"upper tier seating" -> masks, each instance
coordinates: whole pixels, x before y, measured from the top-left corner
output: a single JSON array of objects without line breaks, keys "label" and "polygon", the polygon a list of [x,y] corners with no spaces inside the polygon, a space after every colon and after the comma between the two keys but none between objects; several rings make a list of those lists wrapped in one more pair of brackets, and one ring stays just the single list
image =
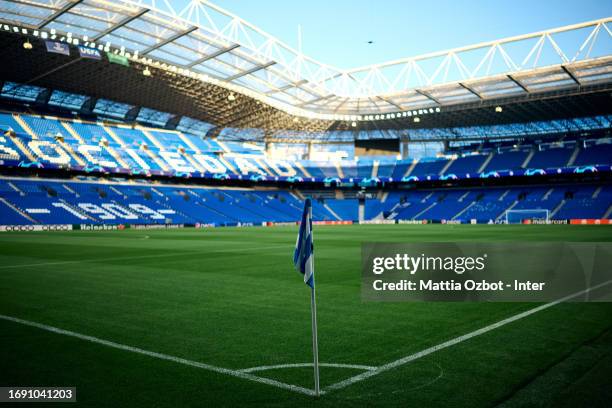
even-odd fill
[{"label": "upper tier seating", "polygon": [[507,170],[512,170],[521,168],[522,164],[526,159],[529,154],[529,151],[507,151],[495,154],[494,154],[492,158],[487,165],[484,170],[486,172],[490,171]]},{"label": "upper tier seating", "polygon": [[540,150],[536,151],[529,162],[527,167],[532,168],[542,168],[544,169],[554,167],[563,167],[567,165],[572,155],[574,148],[549,148],[551,149]]},{"label": "upper tier seating", "polygon": [[447,174],[458,174],[477,173],[482,165],[483,165],[488,156],[486,155],[471,155],[457,158],[453,161],[445,172]]},{"label": "upper tier seating", "polygon": [[231,141],[219,141],[200,137],[173,130],[166,130],[113,124],[87,123],[81,121],[22,114],[0,113],[0,129],[15,132],[15,137],[2,136],[0,143],[0,157],[4,165],[43,166],[61,166],[122,173],[128,171],[135,173],[157,172],[170,175],[206,172],[221,176],[260,178],[265,177],[294,177],[324,179],[369,179],[374,176],[385,181],[390,178],[397,181],[406,176],[422,179],[441,176],[474,177],[482,170],[487,178],[491,172],[523,169],[545,169],[571,166],[612,165],[612,143],[609,139],[585,140],[570,140],[563,142],[501,146],[496,148],[483,147],[479,154],[472,154],[478,146],[468,146],[463,151],[453,148],[454,157],[424,158],[418,160],[372,159],[348,160],[333,162],[305,161],[293,162],[271,159],[264,154],[261,145]]}]

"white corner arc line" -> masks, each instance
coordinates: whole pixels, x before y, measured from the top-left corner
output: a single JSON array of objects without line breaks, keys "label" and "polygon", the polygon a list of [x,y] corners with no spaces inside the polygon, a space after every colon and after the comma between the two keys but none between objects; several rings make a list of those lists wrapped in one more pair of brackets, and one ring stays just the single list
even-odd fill
[{"label": "white corner arc line", "polygon": [[121,350],[148,356],[155,358],[219,373],[268,385],[306,395],[311,396],[315,396],[314,390],[282,382],[267,378],[260,377],[244,372],[215,366],[178,357],[151,351],[102,339],[95,337],[78,333],[39,323],[0,314],[0,319],[44,330],[50,332],[67,336]]},{"label": "white corner arc line", "polygon": [[[289,368],[294,368],[313,367],[313,363],[294,363],[292,364],[283,364],[262,366],[252,367],[244,369],[237,370],[244,373],[249,373],[254,372],[271,370]],[[374,366],[352,364],[332,363],[319,363],[319,367],[341,368],[358,369],[358,370],[371,371],[378,368]]]},{"label": "white corner arc line", "polygon": [[442,343],[413,354],[380,366],[374,370],[365,372],[331,385],[325,388],[326,391],[337,390],[380,374],[384,372],[403,365],[438,351],[449,347],[478,336],[541,311],[584,294],[586,294],[593,290],[606,286],[612,283],[612,279],[602,283],[559,299],[534,308],[494,323],[477,330]]}]

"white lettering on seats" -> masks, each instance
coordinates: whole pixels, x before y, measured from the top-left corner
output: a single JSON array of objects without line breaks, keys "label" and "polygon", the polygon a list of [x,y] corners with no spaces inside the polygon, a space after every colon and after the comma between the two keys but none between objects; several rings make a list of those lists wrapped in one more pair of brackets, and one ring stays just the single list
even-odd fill
[{"label": "white lettering on seats", "polygon": [[[68,154],[59,146],[47,141],[33,140],[28,143],[28,147],[34,152],[36,156],[51,163],[58,164],[69,164],[71,160]],[[42,149],[43,147],[47,147],[52,149],[56,153],[55,157],[45,153]]]},{"label": "white lettering on seats", "polygon": [[285,177],[291,177],[297,174],[296,170],[287,162],[282,160],[268,159],[266,161],[272,169],[278,176]]},{"label": "white lettering on seats", "polygon": [[217,173],[222,174],[227,173],[227,169],[220,161],[215,158],[211,156],[200,154],[194,154],[193,156],[196,161],[203,166],[206,172],[213,173]]},{"label": "white lettering on seats", "polygon": [[91,164],[98,165],[105,167],[114,168],[118,167],[117,163],[103,159],[99,159],[94,157],[91,153],[92,152],[102,153],[102,149],[100,146],[86,145],[79,145],[78,150]]},{"label": "white lettering on seats", "polygon": [[124,149],[124,150],[141,168],[145,170],[149,170],[150,166],[141,158],[135,150],[131,149]]},{"label": "white lettering on seats", "polygon": [[138,219],[137,215],[124,208],[119,205],[111,203],[102,203],[101,207],[120,218],[131,220]]},{"label": "white lettering on seats", "polygon": [[112,220],[117,219],[115,215],[95,204],[91,203],[78,203],[78,206],[87,212],[96,215],[103,220]]},{"label": "white lettering on seats", "polygon": [[[17,160],[21,159],[19,153],[15,150],[9,147],[2,144],[0,144],[0,159]],[[0,136],[0,143],[5,143],[6,141],[5,137]]]},{"label": "white lettering on seats", "polygon": [[129,204],[129,208],[130,208],[139,213],[142,214],[149,216],[149,218],[154,219],[165,219],[165,217],[161,214],[154,210],[144,205],[140,204]]},{"label": "white lettering on seats", "polygon": [[59,202],[55,202],[51,204],[55,207],[60,208],[61,208],[67,211],[76,217],[82,220],[86,220],[87,218],[69,206],[63,203]]},{"label": "white lettering on seats", "polygon": [[176,152],[160,151],[159,154],[175,171],[180,172],[193,172],[196,170],[191,166],[181,157],[180,153]]},{"label": "white lettering on seats", "polygon": [[245,157],[235,157],[234,160],[240,171],[242,175],[247,175],[250,173],[254,173],[263,175],[267,175],[264,171],[259,168],[249,159]]}]

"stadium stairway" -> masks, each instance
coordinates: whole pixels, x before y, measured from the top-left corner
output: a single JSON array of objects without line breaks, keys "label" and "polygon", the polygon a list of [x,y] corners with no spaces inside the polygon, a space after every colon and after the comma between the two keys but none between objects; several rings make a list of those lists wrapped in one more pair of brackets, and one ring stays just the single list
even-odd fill
[{"label": "stadium stairway", "polygon": [[5,207],[5,209],[0,209],[0,224],[7,225],[17,225],[33,223],[37,223],[38,222],[22,210],[4,198],[0,196],[0,201]]}]

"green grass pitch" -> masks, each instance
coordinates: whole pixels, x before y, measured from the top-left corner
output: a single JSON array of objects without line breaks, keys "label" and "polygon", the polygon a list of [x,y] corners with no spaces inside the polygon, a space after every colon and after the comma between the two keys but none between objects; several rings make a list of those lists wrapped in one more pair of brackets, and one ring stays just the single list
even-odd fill
[{"label": "green grass pitch", "polygon": [[[297,227],[257,228],[242,228],[33,233],[5,233],[0,235],[0,315],[10,316],[153,352],[236,371],[254,367],[311,362],[310,293],[291,263]],[[298,392],[210,370],[161,359],[0,319],[0,386],[77,386],[77,405],[115,407],[292,406],[448,406],[459,407],[518,406],[595,406],[609,401],[612,375],[612,303],[560,304],[530,316],[341,389],[330,391],[317,399]],[[612,229],[604,226],[535,226],[368,225],[362,226],[314,226],[320,357],[322,363],[380,366],[533,308],[535,304],[513,303],[362,303],[360,295],[360,241],[406,242],[411,241],[514,241],[611,241]],[[312,367],[295,367],[255,371],[254,375],[305,388],[313,388]],[[362,372],[355,368],[321,367],[322,389]]]}]

